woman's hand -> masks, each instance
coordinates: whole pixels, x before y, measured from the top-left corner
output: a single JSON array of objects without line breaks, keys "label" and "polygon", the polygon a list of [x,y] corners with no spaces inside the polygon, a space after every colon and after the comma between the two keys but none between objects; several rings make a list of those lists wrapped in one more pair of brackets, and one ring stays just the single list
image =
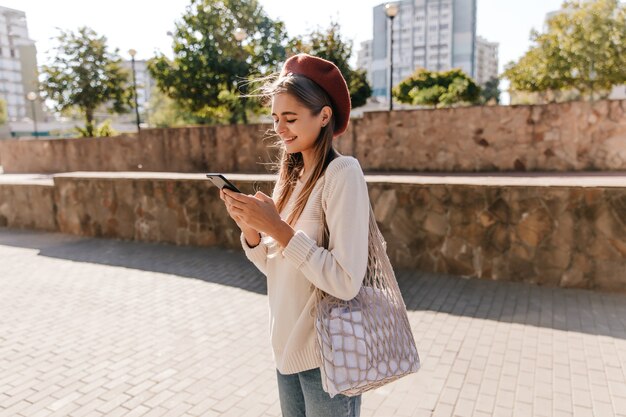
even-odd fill
[{"label": "woman's hand", "polygon": [[274,238],[281,246],[285,247],[295,232],[287,223],[282,220],[273,200],[270,197],[259,191],[254,196],[237,193],[227,189],[223,189],[222,193],[225,194],[225,201],[230,215],[240,226],[247,227],[264,233]]},{"label": "woman's hand", "polygon": [[232,218],[243,233],[248,246],[252,248],[257,246],[260,243],[261,239],[260,233],[245,223],[241,217],[233,212],[232,207],[228,200],[229,199],[226,195],[223,190],[220,190],[220,199],[224,201],[225,205],[230,217]]}]

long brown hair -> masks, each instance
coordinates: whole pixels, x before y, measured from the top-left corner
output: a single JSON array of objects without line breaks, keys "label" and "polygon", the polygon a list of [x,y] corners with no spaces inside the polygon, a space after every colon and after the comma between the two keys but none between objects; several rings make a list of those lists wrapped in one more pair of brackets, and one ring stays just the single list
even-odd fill
[{"label": "long brown hair", "polygon": [[[339,154],[333,147],[333,135],[335,123],[335,110],[327,93],[313,81],[306,77],[295,74],[289,74],[268,83],[260,89],[267,104],[276,94],[290,94],[304,106],[310,110],[313,115],[318,115],[325,106],[330,106],[334,113],[327,124],[321,130],[314,144],[314,165],[302,190],[295,203],[293,211],[288,215],[287,223],[293,226],[300,216],[317,181],[324,173],[328,165]],[[279,158],[273,169],[278,172],[276,205],[279,212],[284,209],[297,183],[298,179],[304,168],[304,161],[301,153],[288,153],[282,140],[278,138],[273,145],[281,150]]]}]

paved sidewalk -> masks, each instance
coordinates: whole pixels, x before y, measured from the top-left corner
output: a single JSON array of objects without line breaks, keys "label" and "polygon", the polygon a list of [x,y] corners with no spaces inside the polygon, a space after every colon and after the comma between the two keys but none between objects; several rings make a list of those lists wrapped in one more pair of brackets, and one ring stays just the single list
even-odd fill
[{"label": "paved sidewalk", "polygon": [[[268,318],[264,279],[238,251],[173,246],[94,239],[0,228],[0,417],[83,416],[280,416],[275,378],[268,338]],[[399,278],[423,364],[422,371],[364,396],[362,416],[479,416],[593,416],[597,417],[626,416],[626,294],[543,288],[516,283],[492,282],[401,272]]]}]

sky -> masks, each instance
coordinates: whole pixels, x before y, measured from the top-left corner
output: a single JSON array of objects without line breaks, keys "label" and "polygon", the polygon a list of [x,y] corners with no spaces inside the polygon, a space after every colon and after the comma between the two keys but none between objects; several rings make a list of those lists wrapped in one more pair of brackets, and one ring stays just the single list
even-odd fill
[{"label": "sky", "polygon": [[[50,39],[59,33],[58,29],[75,30],[81,26],[89,26],[99,34],[107,37],[110,47],[118,49],[123,58],[129,59],[127,52],[131,48],[137,50],[136,59],[149,59],[158,50],[171,57],[171,39],[166,32],[174,29],[174,23],[184,12],[190,0],[111,0],[105,1],[77,0],[0,0],[0,5],[26,12],[29,35],[37,44],[39,65],[47,63],[46,52],[55,45]],[[270,18],[284,20],[289,36],[305,34],[316,28],[325,28],[333,20],[339,22],[344,38],[354,41],[353,56],[354,60],[361,42],[372,38],[372,19],[373,7],[384,2],[377,0],[322,0],[310,1],[258,0]],[[560,8],[563,0],[477,0],[477,34],[490,41],[499,43],[499,73],[505,64],[522,56],[530,46],[529,35],[532,28],[542,30],[546,13]]]}]

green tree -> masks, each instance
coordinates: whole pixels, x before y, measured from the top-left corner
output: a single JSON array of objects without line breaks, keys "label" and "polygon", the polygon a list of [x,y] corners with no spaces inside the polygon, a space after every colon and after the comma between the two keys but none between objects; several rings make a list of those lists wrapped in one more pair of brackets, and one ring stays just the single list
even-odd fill
[{"label": "green tree", "polygon": [[[256,111],[261,107],[258,103],[241,97],[247,90],[248,80],[277,70],[278,66],[285,58],[286,33],[282,22],[270,20],[256,0],[192,0],[181,20],[177,22],[173,40],[173,61],[160,54],[149,61],[148,67],[160,90],[176,102],[181,109],[192,114],[199,123],[247,122],[248,111]],[[234,36],[236,29],[243,29],[248,36],[239,43]]]},{"label": "green tree", "polygon": [[366,74],[364,70],[354,70],[349,66],[348,62],[352,54],[352,43],[344,40],[341,35],[340,30],[340,25],[332,21],[326,30],[318,29],[302,37],[297,37],[290,40],[288,49],[292,55],[301,52],[308,53],[333,62],[339,69],[346,80],[350,93],[353,108],[360,107],[366,103],[367,98],[371,96],[372,92],[371,88],[366,78]]},{"label": "green tree", "polygon": [[1,98],[0,99],[0,126],[5,124],[8,118],[6,102]]},{"label": "green tree", "polygon": [[52,101],[56,110],[60,112],[66,111],[73,107],[78,108],[85,118],[85,135],[90,137],[94,135],[94,111],[101,106],[109,106],[111,111],[117,113],[123,113],[129,111],[132,92],[129,87],[129,74],[121,65],[121,60],[116,49],[113,53],[107,51],[106,37],[97,35],[95,31],[87,27],[80,27],[76,33],[69,31],[62,31],[56,39],[58,45],[53,52],[53,60],[47,65],[42,66],[42,89],[44,97]]},{"label": "green tree", "polygon": [[366,104],[367,100],[372,94],[372,89],[367,80],[366,70],[361,69],[353,71],[348,82],[349,89],[351,97],[352,107],[354,108],[362,106]]},{"label": "green tree", "polygon": [[157,88],[154,88],[151,93],[149,104],[150,113],[149,114],[149,121],[151,126],[162,128],[187,125],[192,124],[197,124],[198,122],[192,114],[180,108],[176,101],[169,97]]},{"label": "green tree", "polygon": [[118,133],[112,126],[112,121],[109,119],[105,119],[101,124],[94,128],[93,132],[89,132],[86,128],[75,127],[75,131],[79,134],[80,137],[94,137],[92,136],[101,137],[108,137],[117,135]]},{"label": "green tree", "polygon": [[501,92],[499,88],[499,83],[500,81],[498,77],[493,77],[485,83],[482,89],[481,94],[481,98],[483,103],[487,103],[493,100],[496,104],[500,104],[500,96]]},{"label": "green tree", "polygon": [[399,102],[417,105],[429,105],[437,107],[444,107],[459,103],[477,103],[480,98],[480,94],[481,90],[471,78],[459,69],[453,69],[448,71],[436,72],[431,71],[421,68],[416,71],[410,76],[404,80],[392,90],[394,96]]},{"label": "green tree", "polygon": [[595,93],[606,96],[614,85],[626,83],[626,6],[617,0],[597,0],[593,1],[565,1],[561,12],[548,21],[546,33],[531,32],[531,39],[535,45],[516,63],[509,63],[503,75],[510,80],[510,88],[515,91],[538,92],[542,93],[551,92],[551,97],[558,98],[562,91],[574,90],[592,98]]}]

